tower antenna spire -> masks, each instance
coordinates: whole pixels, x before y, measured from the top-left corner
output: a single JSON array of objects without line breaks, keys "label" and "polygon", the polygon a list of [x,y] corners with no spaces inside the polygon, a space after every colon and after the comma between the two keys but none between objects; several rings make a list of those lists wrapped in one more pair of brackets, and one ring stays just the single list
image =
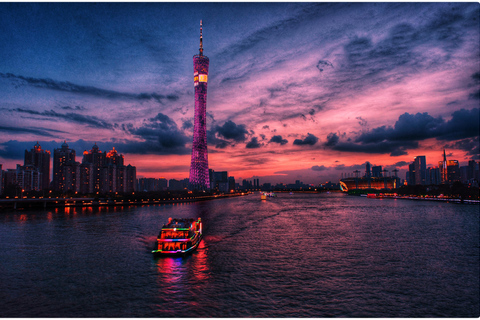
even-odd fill
[{"label": "tower antenna spire", "polygon": [[202,29],[203,29],[202,26],[202,20],[200,20],[200,42],[199,55],[202,56],[203,54],[203,44]]}]

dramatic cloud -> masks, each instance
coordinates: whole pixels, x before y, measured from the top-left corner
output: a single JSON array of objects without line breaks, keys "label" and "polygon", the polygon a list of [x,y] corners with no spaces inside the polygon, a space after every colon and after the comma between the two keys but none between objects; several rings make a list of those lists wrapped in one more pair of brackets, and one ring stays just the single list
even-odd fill
[{"label": "dramatic cloud", "polygon": [[284,139],[283,139],[281,135],[274,135],[270,140],[269,142],[272,142],[277,143],[281,145],[284,145],[288,143],[288,140]]},{"label": "dramatic cloud", "polygon": [[246,144],[246,148],[250,148],[251,149],[255,148],[259,148],[265,144],[262,143],[260,144],[257,137],[252,137],[251,141],[250,141]]},{"label": "dramatic cloud", "polygon": [[469,110],[462,109],[454,112],[451,120],[446,121],[440,117],[434,118],[427,113],[418,113],[414,115],[407,113],[401,115],[393,127],[382,126],[362,134],[356,139],[356,142],[365,143],[374,143],[386,140],[389,141],[417,141],[432,138],[436,138],[442,140],[453,140],[474,137],[479,135],[479,108]]},{"label": "dramatic cloud", "polygon": [[52,129],[36,128],[30,128],[12,127],[0,126],[0,131],[12,134],[33,134],[41,136],[52,137],[57,137],[52,133],[65,133],[62,131]]},{"label": "dramatic cloud", "polygon": [[242,142],[246,140],[246,135],[248,135],[248,131],[246,130],[245,125],[240,124],[240,125],[235,124],[233,121],[229,120],[225,122],[223,126],[219,126],[217,125],[214,130],[217,133],[221,136],[222,136],[226,139],[233,140],[236,142]]},{"label": "dramatic cloud", "polygon": [[323,145],[328,146],[333,146],[338,143],[339,139],[338,135],[335,133],[330,133],[327,137],[327,142]]},{"label": "dramatic cloud", "polygon": [[143,142],[129,141],[125,141],[123,145],[119,145],[118,149],[121,149],[128,153],[139,153],[143,154],[147,153],[164,154],[188,154],[189,150],[185,147],[185,143],[190,140],[183,132],[179,130],[176,123],[170,118],[162,113],[158,113],[157,116],[144,121],[140,127],[135,127],[131,124],[123,125],[121,129],[144,140]]},{"label": "dramatic cloud", "polygon": [[186,130],[194,127],[193,126],[192,120],[187,120],[185,121],[184,121],[182,125],[182,129]]},{"label": "dramatic cloud", "polygon": [[326,67],[330,67],[333,68],[333,66],[331,62],[324,60],[320,60],[316,66],[318,70],[319,69],[320,72],[323,72]]},{"label": "dramatic cloud", "polygon": [[390,153],[391,156],[399,156],[408,154],[407,149],[418,149],[418,142],[426,139],[433,138],[450,141],[478,137],[479,133],[479,108],[468,110],[462,109],[454,112],[451,119],[447,121],[440,117],[435,118],[426,113],[421,113],[413,114],[405,113],[400,116],[393,127],[381,126],[360,134],[353,142],[349,141],[339,141],[339,137],[335,133],[330,133],[327,137],[327,142],[325,146],[331,147],[335,150],[349,152],[354,152],[377,153],[381,154]]},{"label": "dramatic cloud", "polygon": [[53,110],[40,112],[32,110],[18,108],[9,110],[15,112],[41,116],[49,118],[56,118],[62,119],[68,122],[70,122],[88,125],[89,127],[98,128],[109,129],[113,129],[115,126],[94,116],[86,116],[81,114],[75,113],[65,113],[67,114],[58,113]]},{"label": "dramatic cloud", "polygon": [[304,139],[303,140],[299,139],[295,139],[293,143],[295,145],[314,145],[317,143],[318,139],[317,137],[312,134],[308,133],[307,137]]},{"label": "dramatic cloud", "polygon": [[135,94],[103,89],[90,86],[83,86],[74,84],[69,82],[57,81],[51,79],[47,79],[26,77],[9,73],[0,73],[0,77],[7,79],[9,79],[14,82],[16,86],[23,85],[29,85],[33,87],[72,93],[92,96],[107,99],[124,99],[141,101],[148,100],[154,100],[161,103],[165,100],[174,101],[178,100],[178,96],[174,95],[165,95],[154,93],[143,93]]},{"label": "dramatic cloud", "polygon": [[463,150],[467,152],[468,155],[476,156],[480,156],[480,149],[479,138],[477,135],[477,137],[460,140],[450,144],[448,144],[444,147],[451,149],[450,148]]}]

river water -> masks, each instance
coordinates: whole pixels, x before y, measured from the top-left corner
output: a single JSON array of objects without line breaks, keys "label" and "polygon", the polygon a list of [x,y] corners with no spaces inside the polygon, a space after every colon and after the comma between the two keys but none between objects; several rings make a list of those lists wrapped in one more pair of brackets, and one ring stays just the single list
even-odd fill
[{"label": "river water", "polygon": [[[479,206],[421,201],[364,198],[333,193],[329,194],[283,194],[261,202],[259,194],[235,198],[185,204],[100,208],[73,208],[0,213],[0,317],[479,317]],[[188,218],[201,217],[204,223],[204,238],[196,252],[186,258],[155,258],[150,254],[159,230],[169,217]]]}]

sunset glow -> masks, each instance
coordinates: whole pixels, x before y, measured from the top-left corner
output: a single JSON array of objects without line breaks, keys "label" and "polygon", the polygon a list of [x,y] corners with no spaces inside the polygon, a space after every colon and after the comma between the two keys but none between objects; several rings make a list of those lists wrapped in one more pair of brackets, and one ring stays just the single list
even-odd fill
[{"label": "sunset glow", "polygon": [[23,162],[24,152],[38,141],[42,149],[52,151],[66,141],[76,151],[77,160],[96,143],[102,151],[115,149],[124,156],[125,162],[137,167],[137,177],[180,179],[189,178],[194,122],[194,82],[207,83],[207,74],[194,74],[192,58],[198,51],[198,21],[203,20],[203,51],[210,60],[208,75],[207,124],[208,167],[216,171],[226,171],[237,180],[259,177],[262,182],[292,182],[298,179],[306,183],[337,181],[342,173],[363,169],[367,161],[391,171],[397,167],[401,179],[416,155],[424,155],[428,166],[437,166],[445,148],[448,156],[464,165],[471,159],[479,160],[480,32],[478,3],[100,3],[0,3],[0,18],[2,46],[0,64],[0,162],[5,170]]}]

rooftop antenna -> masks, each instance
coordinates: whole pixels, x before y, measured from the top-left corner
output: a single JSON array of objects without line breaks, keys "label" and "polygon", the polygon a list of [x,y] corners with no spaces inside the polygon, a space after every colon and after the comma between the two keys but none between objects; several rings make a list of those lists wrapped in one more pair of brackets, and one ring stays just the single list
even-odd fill
[{"label": "rooftop antenna", "polygon": [[202,56],[203,56],[203,44],[202,29],[203,29],[202,26],[202,20],[200,20],[200,42],[199,55]]}]

